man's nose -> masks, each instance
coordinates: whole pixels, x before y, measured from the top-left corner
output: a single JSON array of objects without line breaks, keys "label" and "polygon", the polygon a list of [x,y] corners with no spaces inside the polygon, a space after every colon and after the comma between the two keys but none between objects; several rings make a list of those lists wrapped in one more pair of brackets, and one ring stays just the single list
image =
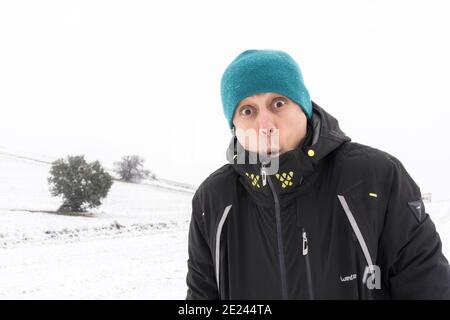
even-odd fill
[{"label": "man's nose", "polygon": [[263,108],[260,112],[258,119],[259,123],[259,128],[260,134],[266,135],[268,136],[274,133],[275,129],[275,125],[274,121],[273,116],[271,113],[264,109]]}]

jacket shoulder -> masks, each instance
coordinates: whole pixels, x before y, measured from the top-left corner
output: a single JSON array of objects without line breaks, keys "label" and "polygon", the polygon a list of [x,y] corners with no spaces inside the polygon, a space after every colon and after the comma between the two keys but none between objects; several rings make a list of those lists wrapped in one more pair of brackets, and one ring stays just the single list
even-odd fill
[{"label": "jacket shoulder", "polygon": [[387,152],[364,144],[353,142],[347,142],[340,147],[337,151],[337,160],[351,165],[355,168],[368,169],[366,168],[379,169],[384,169],[390,171],[393,169],[398,169],[403,167],[399,159]]},{"label": "jacket shoulder", "polygon": [[216,202],[228,197],[225,196],[232,190],[233,183],[237,177],[237,173],[233,168],[231,164],[226,164],[216,170],[207,177],[198,187],[193,198],[197,197],[203,204],[207,200]]},{"label": "jacket shoulder", "polygon": [[366,190],[375,189],[384,194],[384,196],[389,197],[389,193],[395,181],[401,180],[406,181],[414,188],[418,188],[416,184],[403,165],[396,157],[389,153],[367,145],[353,142],[346,143],[339,148],[336,153],[335,164],[341,168],[340,173],[340,192],[345,193],[357,190]]}]

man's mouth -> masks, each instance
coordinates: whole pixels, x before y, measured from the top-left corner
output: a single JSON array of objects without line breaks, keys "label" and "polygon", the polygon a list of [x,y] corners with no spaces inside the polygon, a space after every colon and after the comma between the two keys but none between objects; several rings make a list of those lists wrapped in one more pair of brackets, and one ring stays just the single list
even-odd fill
[{"label": "man's mouth", "polygon": [[270,157],[275,157],[279,155],[280,154],[280,150],[276,149],[270,149],[267,151],[267,155]]}]

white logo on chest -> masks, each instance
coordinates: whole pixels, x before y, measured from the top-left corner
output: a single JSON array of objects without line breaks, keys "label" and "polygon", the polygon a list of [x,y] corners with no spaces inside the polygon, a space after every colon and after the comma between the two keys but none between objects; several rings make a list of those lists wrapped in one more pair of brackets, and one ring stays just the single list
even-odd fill
[{"label": "white logo on chest", "polygon": [[341,282],[345,282],[354,280],[358,277],[357,276],[356,274],[351,274],[351,275],[343,277],[341,275],[340,278]]}]

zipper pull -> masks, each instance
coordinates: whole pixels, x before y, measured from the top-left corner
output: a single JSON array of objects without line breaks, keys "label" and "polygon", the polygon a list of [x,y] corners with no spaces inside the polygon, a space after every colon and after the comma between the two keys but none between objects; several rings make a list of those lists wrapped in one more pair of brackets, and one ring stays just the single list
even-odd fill
[{"label": "zipper pull", "polygon": [[270,163],[266,160],[261,163],[261,177],[263,182],[263,186],[265,186],[267,182],[267,174],[266,167],[267,169],[266,165]]},{"label": "zipper pull", "polygon": [[302,249],[303,247],[303,256],[307,255],[308,253],[308,243],[307,236],[306,232],[303,231],[302,236],[303,240],[303,244]]},{"label": "zipper pull", "polygon": [[266,184],[267,178],[267,174],[265,166],[265,164],[263,164],[261,165],[261,169],[262,183],[264,187]]}]

